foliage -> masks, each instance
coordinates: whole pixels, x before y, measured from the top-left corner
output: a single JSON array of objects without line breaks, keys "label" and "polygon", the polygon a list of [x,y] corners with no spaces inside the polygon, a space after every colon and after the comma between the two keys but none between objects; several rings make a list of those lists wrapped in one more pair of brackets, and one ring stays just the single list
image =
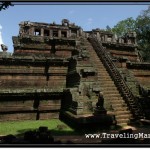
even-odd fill
[{"label": "foliage", "polygon": [[111,31],[111,29],[109,25],[106,26],[106,31]]},{"label": "foliage", "polygon": [[0,2],[1,3],[0,6],[0,11],[4,9],[4,10],[8,8],[10,6],[15,6],[11,4],[13,3],[12,2],[6,1],[2,2]]},{"label": "foliage", "polygon": [[118,36],[122,36],[126,33],[130,31],[135,31],[137,34],[137,42],[141,51],[141,53],[145,61],[150,61],[150,7],[149,5],[147,10],[143,10],[140,14],[135,20],[131,17],[124,20],[120,21],[112,28],[112,32]]},{"label": "foliage", "polygon": [[137,41],[141,50],[141,51],[143,55],[144,60],[146,61],[150,61],[150,5],[147,10],[143,10],[141,14],[137,17],[136,22],[136,27],[137,37]]},{"label": "foliage", "polygon": [[116,34],[118,36],[122,36],[126,33],[130,31],[135,31],[136,21],[131,17],[129,18],[128,18],[124,20],[118,22],[117,25],[116,25],[112,28],[112,32]]}]

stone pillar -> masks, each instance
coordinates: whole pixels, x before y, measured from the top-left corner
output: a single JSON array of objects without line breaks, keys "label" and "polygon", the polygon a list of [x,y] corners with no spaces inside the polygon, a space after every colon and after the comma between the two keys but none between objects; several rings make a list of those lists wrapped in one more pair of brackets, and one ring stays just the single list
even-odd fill
[{"label": "stone pillar", "polygon": [[107,42],[107,35],[103,36],[106,37],[104,39],[106,40],[103,40]]},{"label": "stone pillar", "polygon": [[104,36],[103,34],[101,37],[101,41],[104,42],[105,41]]},{"label": "stone pillar", "polygon": [[44,36],[44,30],[45,29],[41,28],[41,36]]},{"label": "stone pillar", "polygon": [[101,34],[99,32],[99,40],[102,41]]},{"label": "stone pillar", "polygon": [[77,37],[79,37],[79,30],[77,30]]},{"label": "stone pillar", "polygon": [[69,30],[68,33],[69,37],[71,37],[71,30]]},{"label": "stone pillar", "polygon": [[54,31],[50,30],[50,37],[53,37],[53,32]]},{"label": "stone pillar", "polygon": [[68,31],[66,31],[66,35],[68,39],[69,36]]},{"label": "stone pillar", "polygon": [[115,35],[113,35],[112,38],[112,42],[116,42]]},{"label": "stone pillar", "polygon": [[100,33],[98,31],[97,33],[97,37],[99,40],[100,36]]},{"label": "stone pillar", "polygon": [[61,30],[58,30],[58,37],[61,38]]},{"label": "stone pillar", "polygon": [[81,29],[79,29],[79,36],[82,36],[83,30]]},{"label": "stone pillar", "polygon": [[129,37],[127,40],[127,44],[131,44],[131,39]]},{"label": "stone pillar", "polygon": [[31,27],[30,30],[30,35],[34,35],[34,29],[35,31],[34,27]]},{"label": "stone pillar", "polygon": [[121,37],[118,38],[118,43],[122,43]]}]

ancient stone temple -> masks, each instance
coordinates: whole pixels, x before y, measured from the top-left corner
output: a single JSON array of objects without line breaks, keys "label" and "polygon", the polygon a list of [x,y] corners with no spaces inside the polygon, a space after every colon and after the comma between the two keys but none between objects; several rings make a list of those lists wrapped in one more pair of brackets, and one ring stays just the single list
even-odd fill
[{"label": "ancient stone temple", "polygon": [[94,29],[91,31],[83,31],[83,29],[66,19],[63,19],[61,24],[57,24],[54,22],[50,24],[44,23],[24,21],[19,24],[20,27],[18,36],[12,36],[14,49],[13,55],[7,51],[7,47],[3,44],[1,45],[3,52],[0,52],[0,121],[15,120],[26,120],[31,119],[33,120],[59,118],[63,118],[72,122],[84,124],[85,123],[115,124],[122,125],[127,124],[134,120],[138,120],[146,117],[146,118],[150,119],[149,113],[150,69],[150,64],[143,61],[142,57],[138,50],[138,46],[136,42],[136,33],[132,32],[118,38],[110,32],[98,29]]}]

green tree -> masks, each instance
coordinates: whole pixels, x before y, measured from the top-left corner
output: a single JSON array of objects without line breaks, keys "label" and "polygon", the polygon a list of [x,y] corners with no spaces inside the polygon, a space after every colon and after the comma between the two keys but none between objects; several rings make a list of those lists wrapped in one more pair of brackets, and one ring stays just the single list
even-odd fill
[{"label": "green tree", "polygon": [[141,50],[141,52],[145,61],[149,61],[150,63],[150,7],[149,5],[147,10],[143,10],[139,16],[138,16],[136,20],[136,24],[137,40],[138,44]]},{"label": "green tree", "polygon": [[120,21],[112,28],[112,32],[116,34],[118,36],[122,36],[126,33],[130,31],[135,31],[136,21],[131,17],[129,18],[128,18],[124,20]]},{"label": "green tree", "polygon": [[112,32],[116,34],[118,36],[122,36],[126,33],[130,31],[135,31],[137,34],[137,42],[139,46],[139,48],[143,57],[145,61],[149,61],[150,63],[150,7],[149,5],[147,10],[143,10],[135,20],[131,17],[124,20],[120,21],[112,28]]},{"label": "green tree", "polygon": [[11,4],[13,3],[12,2],[6,1],[2,2],[0,2],[0,11],[3,10],[7,9],[9,6],[15,6]]},{"label": "green tree", "polygon": [[106,31],[111,31],[111,29],[109,25],[106,26]]}]

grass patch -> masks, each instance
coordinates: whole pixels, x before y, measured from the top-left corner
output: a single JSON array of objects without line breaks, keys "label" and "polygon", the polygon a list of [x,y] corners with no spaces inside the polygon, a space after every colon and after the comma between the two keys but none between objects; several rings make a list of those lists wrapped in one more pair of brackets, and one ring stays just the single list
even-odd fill
[{"label": "grass patch", "polygon": [[16,135],[20,135],[27,131],[32,130],[36,130],[41,126],[47,126],[49,130],[51,130],[54,135],[70,134],[74,134],[74,130],[68,126],[63,122],[58,119],[53,119],[49,120],[39,120],[33,121],[29,120],[23,121],[14,121],[0,122],[0,135],[6,135],[11,134]]}]

